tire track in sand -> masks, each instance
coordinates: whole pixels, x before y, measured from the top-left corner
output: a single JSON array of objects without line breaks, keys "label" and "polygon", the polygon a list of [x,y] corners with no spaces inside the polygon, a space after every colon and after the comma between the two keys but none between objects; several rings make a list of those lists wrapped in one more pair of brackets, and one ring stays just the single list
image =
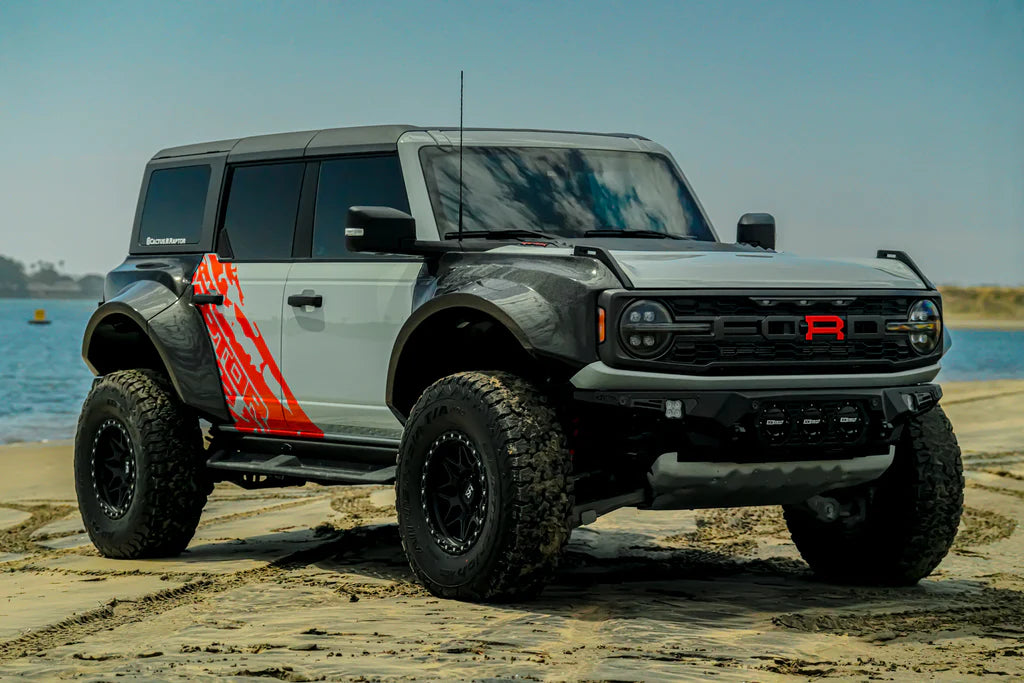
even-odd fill
[{"label": "tire track in sand", "polygon": [[[0,644],[0,662],[62,646],[81,639],[92,633],[146,620],[183,605],[201,602],[224,591],[250,584],[268,581],[321,585],[315,578],[295,576],[293,571],[341,554],[357,554],[393,540],[394,528],[384,526],[353,526],[364,519],[363,512],[377,513],[381,509],[370,502],[371,490],[364,489],[333,495],[335,511],[342,513],[342,522],[350,526],[341,528],[329,523],[316,528],[319,544],[290,554],[262,566],[229,574],[179,576],[188,580],[185,584],[153,593],[131,601],[112,600],[106,605],[33,630]],[[35,557],[23,560],[20,566],[9,566],[7,571],[32,571],[38,568],[30,563],[37,557],[67,554],[73,550],[51,551],[29,540],[31,533],[42,526],[73,511],[75,506],[40,505],[22,506],[10,505],[32,513],[32,518],[11,529],[17,532],[8,534],[10,547],[27,548]],[[353,599],[386,597],[401,594],[421,594],[423,589],[404,580],[405,576],[388,576],[396,582],[390,585],[368,584],[346,581],[328,587]],[[322,497],[312,496],[253,510],[229,514],[206,520],[200,527],[253,516],[306,504]],[[99,570],[94,575],[116,577],[124,572]]]},{"label": "tire track in sand", "polygon": [[2,507],[19,510],[30,514],[29,519],[10,527],[0,530],[0,552],[21,553],[37,553],[40,548],[31,537],[32,533],[53,521],[63,518],[76,509],[74,505],[45,503],[35,504],[9,503],[0,503]]},{"label": "tire track in sand", "polygon": [[[227,590],[250,584],[282,578],[289,572],[329,558],[340,553],[358,553],[387,541],[394,532],[393,528],[378,526],[344,530],[316,546],[298,551],[263,566],[227,575],[220,575],[193,581],[177,587],[150,594],[132,601],[120,601],[116,599],[99,608],[71,616],[63,620],[28,632],[14,639],[0,643],[0,662],[30,655],[79,641],[91,634],[146,620],[183,605],[198,603]],[[345,583],[344,592],[351,595],[377,597],[382,594],[379,586]]]}]

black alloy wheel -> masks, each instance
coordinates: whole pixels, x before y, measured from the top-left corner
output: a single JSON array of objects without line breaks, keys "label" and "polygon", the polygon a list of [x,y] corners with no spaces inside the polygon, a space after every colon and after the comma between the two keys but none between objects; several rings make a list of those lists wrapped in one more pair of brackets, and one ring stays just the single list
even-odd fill
[{"label": "black alloy wheel", "polygon": [[91,472],[93,486],[102,511],[111,519],[119,519],[125,515],[130,507],[134,496],[136,475],[136,463],[135,450],[130,435],[122,422],[114,418],[108,418],[101,424],[94,437],[91,452]]},{"label": "black alloy wheel", "polygon": [[434,441],[428,451],[421,478],[421,497],[424,514],[430,534],[444,551],[458,556],[470,549],[479,537],[484,525],[487,506],[487,485],[483,462],[479,452],[467,435],[456,429],[446,432]]}]

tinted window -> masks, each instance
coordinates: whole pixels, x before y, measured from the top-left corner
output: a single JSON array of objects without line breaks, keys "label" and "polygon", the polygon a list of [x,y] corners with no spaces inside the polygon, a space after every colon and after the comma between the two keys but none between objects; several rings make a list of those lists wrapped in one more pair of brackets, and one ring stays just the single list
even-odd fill
[{"label": "tinted window", "polygon": [[208,164],[157,170],[151,174],[146,194],[141,221],[139,244],[145,246],[194,244],[200,239],[211,170]]},{"label": "tinted window", "polygon": [[230,255],[240,259],[287,259],[291,257],[293,239],[304,168],[303,162],[234,168],[232,172],[219,248],[222,253],[226,252],[225,245],[229,245]]},{"label": "tinted window", "polygon": [[322,162],[319,179],[315,210],[312,257],[316,258],[363,257],[363,254],[349,254],[345,249],[344,228],[348,209],[352,206],[386,206],[409,212],[409,205],[397,155],[386,156],[346,158]]}]

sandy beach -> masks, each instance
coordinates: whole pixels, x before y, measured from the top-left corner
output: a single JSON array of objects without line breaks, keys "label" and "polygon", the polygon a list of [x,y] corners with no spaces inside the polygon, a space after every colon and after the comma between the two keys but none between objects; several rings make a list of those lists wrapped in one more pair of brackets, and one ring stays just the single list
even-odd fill
[{"label": "sandy beach", "polygon": [[390,489],[359,487],[246,491],[227,485],[216,488],[190,549],[178,559],[119,562],[98,557],[83,532],[75,505],[69,442],[0,447],[0,676],[112,680],[116,676],[164,679],[340,680],[529,678],[539,680],[713,679],[762,681],[807,679],[957,680],[991,674],[1024,675],[1024,381],[946,384],[944,404],[954,423],[965,455],[967,487],[965,518],[955,548],[933,576],[911,589],[864,589],[814,582],[789,541],[778,508],[675,512],[621,510],[575,532],[562,571],[540,599],[527,604],[475,605],[435,599],[413,582],[398,543]]}]

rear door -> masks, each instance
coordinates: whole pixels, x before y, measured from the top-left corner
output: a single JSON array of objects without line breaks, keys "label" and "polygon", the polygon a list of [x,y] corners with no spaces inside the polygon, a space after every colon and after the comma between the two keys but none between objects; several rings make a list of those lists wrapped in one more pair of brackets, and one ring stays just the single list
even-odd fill
[{"label": "rear door", "polygon": [[203,305],[201,309],[216,352],[223,390],[237,429],[246,432],[283,435],[322,435],[305,418],[290,390],[281,370],[281,340],[284,287],[292,263],[294,238],[306,163],[298,161],[234,166],[228,168],[227,187],[217,234],[217,253],[205,255],[194,278],[195,291],[223,295],[223,303]]},{"label": "rear door", "polygon": [[[409,206],[398,157],[393,154],[342,157],[315,162],[317,179],[307,258],[296,260],[288,276],[285,298],[282,345],[285,376],[305,414],[323,433],[338,437],[377,437],[389,439],[400,437],[402,426],[385,405],[386,380],[391,351],[400,329],[412,311],[414,287],[424,264],[420,257],[348,253],[344,239],[344,223],[350,205],[388,206],[408,212]],[[303,305],[311,299],[290,297],[316,297],[317,306]]]}]

